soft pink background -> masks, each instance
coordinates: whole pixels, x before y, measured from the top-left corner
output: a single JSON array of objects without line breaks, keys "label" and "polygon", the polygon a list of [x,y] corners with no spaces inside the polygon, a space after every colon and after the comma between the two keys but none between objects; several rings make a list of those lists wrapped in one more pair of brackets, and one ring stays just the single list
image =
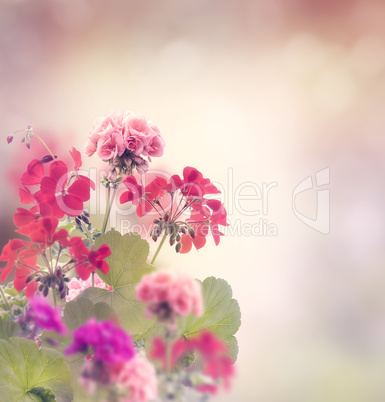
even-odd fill
[{"label": "soft pink background", "polygon": [[[242,308],[242,326],[238,336],[240,349],[237,367],[238,375],[231,393],[218,395],[217,401],[302,402],[379,402],[385,400],[385,214],[384,154],[385,100],[385,2],[368,0],[210,0],[110,0],[1,0],[0,5],[0,99],[1,245],[13,234],[12,215],[16,207],[15,186],[6,183],[6,171],[22,172],[33,154],[15,143],[6,146],[6,135],[29,124],[52,143],[58,155],[67,154],[72,145],[82,148],[94,118],[113,110],[129,109],[145,115],[161,128],[167,144],[164,158],[155,161],[152,167],[180,173],[185,165],[195,166],[225,189],[229,220],[234,225],[256,225],[261,217],[278,226],[278,237],[246,236],[247,232],[225,236],[217,249],[212,242],[199,252],[179,256],[170,248],[160,254],[159,266],[181,269],[202,279],[210,274],[228,280]],[[292,191],[299,182],[325,167],[330,167],[331,229],[328,235],[319,234],[298,220],[292,210]],[[235,207],[235,190],[246,181],[258,184],[278,182],[269,194],[268,214],[249,216]],[[316,189],[298,197],[297,206],[302,213],[315,217]],[[243,210],[262,209],[261,200],[241,201]],[[88,161],[89,168],[98,164],[95,157]],[[249,186],[241,194],[256,194]],[[41,152],[34,141],[33,152]],[[227,181],[231,171],[233,184]]]}]

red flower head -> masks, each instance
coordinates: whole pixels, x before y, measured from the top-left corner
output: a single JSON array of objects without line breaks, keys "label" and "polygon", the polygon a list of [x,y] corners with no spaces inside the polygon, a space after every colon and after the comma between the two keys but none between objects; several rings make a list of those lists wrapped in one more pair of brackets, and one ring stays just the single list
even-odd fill
[{"label": "red flower head", "polygon": [[[196,388],[201,392],[215,394],[222,382],[227,390],[230,386],[230,378],[234,376],[234,368],[232,360],[228,357],[226,344],[212,333],[208,331],[203,331],[189,339],[179,339],[172,345],[171,354],[171,367],[173,367],[189,352],[199,353],[202,359],[202,368],[203,374],[211,378],[215,383],[202,384]],[[152,345],[152,349],[149,356],[152,359],[160,361],[164,369],[166,369],[166,346],[163,340],[159,338],[155,338]]]},{"label": "red flower head", "polygon": [[70,255],[74,257],[76,261],[75,269],[79,277],[84,281],[88,279],[92,272],[94,272],[98,269],[105,274],[108,274],[109,270],[109,265],[105,260],[111,253],[109,246],[105,244],[101,245],[97,250],[89,250],[81,238],[82,237],[72,237],[69,242],[69,251]]}]

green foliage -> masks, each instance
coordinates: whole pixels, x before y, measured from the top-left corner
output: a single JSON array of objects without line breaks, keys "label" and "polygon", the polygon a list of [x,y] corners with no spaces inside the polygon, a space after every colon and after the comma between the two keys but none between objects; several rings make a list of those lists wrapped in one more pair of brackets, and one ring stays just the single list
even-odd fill
[{"label": "green foliage", "polygon": [[79,327],[81,325],[88,321],[91,317],[95,317],[99,321],[107,320],[113,316],[113,312],[111,307],[106,303],[101,302],[94,304],[88,299],[84,297],[79,297],[74,300],[69,302],[65,305],[64,314],[64,322],[67,328],[72,331]]},{"label": "green foliage", "polygon": [[109,264],[110,269],[108,275],[98,272],[99,276],[109,285],[114,289],[111,291],[98,288],[89,288],[84,291],[81,296],[89,299],[93,302],[105,302],[110,305],[117,315],[121,326],[128,332],[132,334],[137,334],[142,333],[152,326],[153,321],[145,317],[145,309],[143,303],[136,300],[135,293],[135,287],[140,281],[143,275],[153,272],[154,268],[146,262],[149,251],[149,244],[137,234],[129,233],[122,236],[118,231],[111,231],[98,237],[95,243],[96,248],[106,243],[111,249],[112,253],[106,260]]},{"label": "green foliage", "polygon": [[58,402],[68,402],[73,400],[73,394],[71,386],[71,377],[68,365],[66,363],[62,354],[52,349],[44,348],[39,349],[33,341],[22,338],[10,338],[8,341],[4,340],[0,340],[0,401],[53,401],[52,396],[49,392],[41,391],[35,389],[40,388],[52,391]]},{"label": "green foliage", "polygon": [[35,394],[38,399],[36,399],[37,401],[48,402],[54,402],[56,401],[55,394],[50,390],[42,387],[38,387],[33,389],[30,391],[30,397]]},{"label": "green foliage", "polygon": [[225,280],[212,277],[208,277],[202,282],[202,287],[204,306],[204,314],[200,317],[191,314],[179,321],[179,328],[183,337],[187,339],[203,330],[209,330],[226,342],[229,348],[229,355],[235,361],[238,351],[238,346],[234,335],[239,329],[241,322],[241,315],[238,302],[232,298],[232,290],[230,286]]},{"label": "green foliage", "polygon": [[18,328],[18,326],[16,322],[11,320],[7,315],[3,315],[1,316],[0,317],[0,339],[8,340],[10,337],[14,336]]}]

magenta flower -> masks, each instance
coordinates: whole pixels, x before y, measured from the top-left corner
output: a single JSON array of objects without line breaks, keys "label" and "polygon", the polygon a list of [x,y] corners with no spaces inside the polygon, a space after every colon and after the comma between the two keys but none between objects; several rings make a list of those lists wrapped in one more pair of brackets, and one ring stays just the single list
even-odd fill
[{"label": "magenta flower", "polygon": [[62,321],[60,308],[53,308],[45,298],[40,296],[37,296],[30,300],[28,309],[26,313],[26,322],[33,322],[35,326],[41,329],[48,331],[53,331],[63,335],[67,334],[67,330],[65,326]]},{"label": "magenta flower", "polygon": [[94,361],[99,361],[108,364],[113,364],[128,361],[134,357],[135,351],[132,341],[132,337],[125,332],[111,321],[97,322],[93,317],[83,325],[78,328],[73,334],[73,343],[65,350],[65,354],[70,355],[78,352],[91,354]]}]

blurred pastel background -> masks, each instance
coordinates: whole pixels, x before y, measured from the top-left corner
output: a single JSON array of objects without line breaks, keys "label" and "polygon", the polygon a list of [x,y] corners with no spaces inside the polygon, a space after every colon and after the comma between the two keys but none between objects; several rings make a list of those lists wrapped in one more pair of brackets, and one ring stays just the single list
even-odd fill
[{"label": "blurred pastel background", "polygon": [[[383,402],[385,398],[385,185],[384,181],[385,159],[385,2],[378,0],[111,0],[0,0],[0,101],[1,247],[13,236],[12,215],[17,205],[17,172],[22,173],[34,153],[46,154],[34,141],[32,152],[15,142],[7,146],[5,136],[29,124],[53,146],[57,155],[67,155],[72,145],[81,150],[94,118],[113,110],[135,110],[159,126],[167,143],[164,158],[156,159],[151,167],[180,174],[186,164],[197,168],[223,188],[232,229],[216,248],[211,238],[201,251],[177,256],[172,248],[161,251],[159,266],[182,269],[201,279],[211,275],[228,280],[242,309],[242,325],[237,337],[240,349],[237,364],[237,377],[229,394],[219,393],[215,401],[276,402]],[[302,223],[292,211],[292,193],[297,184],[325,168],[330,168],[330,195],[330,233],[324,235]],[[296,209],[313,220],[316,216],[317,188],[298,194]],[[265,203],[255,198],[256,190],[264,185],[273,183]],[[269,225],[277,234],[269,237],[260,225]],[[96,156],[85,163],[88,168],[98,166]]]}]

